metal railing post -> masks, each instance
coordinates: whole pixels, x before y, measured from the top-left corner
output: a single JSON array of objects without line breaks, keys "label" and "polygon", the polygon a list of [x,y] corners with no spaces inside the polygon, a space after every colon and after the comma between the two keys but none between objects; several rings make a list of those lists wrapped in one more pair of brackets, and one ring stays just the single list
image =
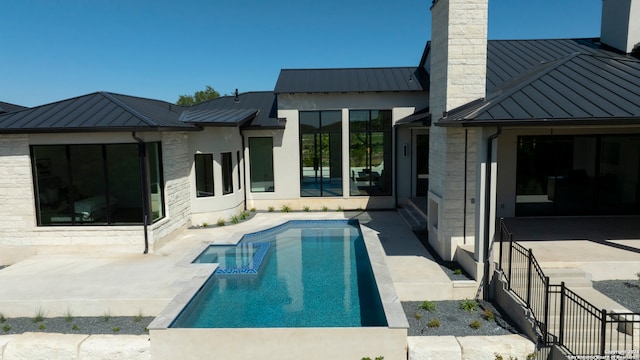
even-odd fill
[{"label": "metal railing post", "polygon": [[565,300],[565,285],[564,280],[561,284],[560,308],[559,329],[559,333],[558,340],[559,344],[564,344],[564,322]]},{"label": "metal railing post", "polygon": [[548,276],[544,276],[545,282],[545,288],[544,292],[545,296],[544,303],[544,326],[542,330],[545,343],[546,343],[548,334],[548,330],[549,324],[548,326],[549,318],[549,299],[550,295],[549,290],[549,284],[550,280]]},{"label": "metal railing post", "polygon": [[512,269],[513,261],[513,256],[512,258],[513,250],[513,238],[512,234],[509,234],[509,265],[508,267],[509,271],[509,275],[507,279],[508,290],[511,290],[511,279],[513,268]]},{"label": "metal railing post", "polygon": [[605,355],[606,343],[606,326],[607,320],[606,322],[607,313],[606,309],[602,309],[601,312],[601,329],[600,350],[600,355]]},{"label": "metal railing post", "polygon": [[500,250],[499,265],[499,269],[502,270],[503,270],[502,265],[503,251],[504,252],[503,246],[504,228],[504,218],[500,218]]},{"label": "metal railing post", "polygon": [[527,279],[527,286],[526,303],[529,308],[533,308],[531,306],[531,294],[532,272],[532,250],[530,247],[528,250],[528,258]]}]

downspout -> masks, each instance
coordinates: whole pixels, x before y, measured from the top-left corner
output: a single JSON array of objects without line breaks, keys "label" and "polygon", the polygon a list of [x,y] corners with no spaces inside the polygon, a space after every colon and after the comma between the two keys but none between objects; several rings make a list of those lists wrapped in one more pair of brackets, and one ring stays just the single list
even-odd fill
[{"label": "downspout", "polygon": [[147,167],[146,165],[147,161],[146,156],[146,144],[141,138],[137,137],[134,130],[132,133],[132,138],[138,142],[138,149],[139,163],[141,178],[142,199],[143,205],[143,215],[144,237],[144,254],[147,254],[149,249],[148,240],[149,207],[149,201],[148,196],[149,196]]},{"label": "downspout", "polygon": [[467,177],[468,165],[468,129],[465,129],[465,141],[464,164],[464,175],[463,210],[463,242],[466,246],[466,240],[467,212],[467,181],[468,175]]},{"label": "downspout", "polygon": [[[244,176],[241,180],[240,178],[239,181],[243,182],[243,186],[244,206],[244,211],[248,210],[247,209],[247,198],[246,167],[246,163],[247,165],[245,154],[245,143],[244,134],[241,127],[240,129],[239,129],[239,130],[241,137],[242,156],[243,164],[241,175],[244,174]],[[240,164],[237,165],[240,166]]]},{"label": "downspout", "polygon": [[493,142],[501,133],[503,127],[499,126],[497,128],[497,132],[489,137],[487,141],[487,148],[486,171],[484,209],[485,216],[484,221],[484,270],[483,293],[483,300],[489,300],[489,275],[490,271],[489,260],[490,259],[489,252],[489,238],[490,232],[489,227],[491,219],[490,220],[491,202],[491,189],[492,175],[491,171],[492,163],[492,152]]},{"label": "downspout", "polygon": [[397,131],[394,127],[393,129],[394,133],[395,150],[393,167],[392,172],[393,170],[393,177],[392,175],[393,182],[394,204],[394,208],[397,209],[398,207],[398,197],[397,193],[398,187],[397,169],[398,161],[398,135]]}]

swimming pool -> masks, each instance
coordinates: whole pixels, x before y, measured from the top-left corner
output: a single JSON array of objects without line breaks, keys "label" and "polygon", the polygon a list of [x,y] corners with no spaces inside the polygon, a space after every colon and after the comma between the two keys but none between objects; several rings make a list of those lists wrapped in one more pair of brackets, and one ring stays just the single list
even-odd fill
[{"label": "swimming pool", "polygon": [[385,314],[359,224],[356,220],[308,220],[304,221],[291,221],[271,229],[245,235],[237,245],[211,245],[193,263],[218,263],[219,267],[170,326],[172,328],[271,328],[294,327],[366,327],[387,326]]},{"label": "swimming pool", "polygon": [[[363,320],[356,326],[327,325],[287,327],[280,325],[276,327],[177,327],[179,317],[189,317],[190,307],[204,301],[200,294],[209,286],[216,286],[213,279],[224,280],[235,277],[235,281],[253,284],[263,279],[266,274],[267,265],[273,264],[280,280],[272,286],[281,287],[286,284],[292,289],[300,288],[304,283],[303,279],[310,262],[322,263],[325,272],[335,271],[343,276],[333,276],[329,281],[339,283],[351,281],[353,260],[345,255],[351,253],[351,240],[345,242],[345,233],[354,230],[330,231],[342,234],[342,252],[333,256],[343,261],[329,261],[321,256],[312,257],[301,266],[308,251],[299,246],[290,244],[281,246],[298,255],[287,259],[273,251],[275,245],[269,241],[269,250],[261,260],[255,254],[260,250],[253,245],[266,243],[256,241],[258,236],[273,235],[283,229],[279,225],[288,220],[336,221],[345,222],[344,213],[305,214],[265,214],[256,214],[253,220],[231,227],[226,227],[205,232],[194,230],[193,234],[206,234],[210,244],[244,244],[245,250],[227,252],[232,248],[221,246],[211,247],[204,244],[196,248],[175,266],[199,267],[200,271],[189,281],[178,284],[182,289],[148,327],[151,344],[151,357],[156,360],[190,359],[197,360],[215,356],[229,360],[276,358],[280,360],[317,359],[357,359],[382,356],[387,360],[407,360],[407,330],[409,325],[386,264],[386,255],[379,238],[383,235],[371,227],[353,222],[349,223],[361,233],[378,294],[373,297],[381,300],[386,326],[362,326]],[[338,295],[326,293],[317,294],[305,290],[301,301],[292,297],[282,298],[286,307],[291,308],[307,303],[313,303],[312,298],[328,299],[337,298],[344,302],[347,293],[354,293],[346,289]],[[246,307],[244,297],[232,298],[236,307],[246,309],[258,309],[252,317],[257,320],[264,313],[273,315],[267,297]],[[194,259],[203,254],[206,248],[214,250],[217,263],[193,263]],[[316,248],[335,245],[331,240],[317,243]],[[361,312],[368,307],[359,304]],[[386,233],[387,237],[391,238],[396,234]],[[300,234],[307,229],[298,229]]]}]

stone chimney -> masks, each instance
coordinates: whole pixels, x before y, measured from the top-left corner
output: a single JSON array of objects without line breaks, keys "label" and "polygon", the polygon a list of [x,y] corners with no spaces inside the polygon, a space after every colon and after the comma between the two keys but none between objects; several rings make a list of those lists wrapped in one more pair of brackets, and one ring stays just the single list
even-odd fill
[{"label": "stone chimney", "polygon": [[601,42],[625,53],[631,53],[636,48],[640,46],[640,0],[603,0],[601,34]]},{"label": "stone chimney", "polygon": [[485,96],[486,82],[488,0],[435,0],[431,8],[432,20],[430,106],[435,120],[442,116],[443,111],[448,111],[456,107]]}]

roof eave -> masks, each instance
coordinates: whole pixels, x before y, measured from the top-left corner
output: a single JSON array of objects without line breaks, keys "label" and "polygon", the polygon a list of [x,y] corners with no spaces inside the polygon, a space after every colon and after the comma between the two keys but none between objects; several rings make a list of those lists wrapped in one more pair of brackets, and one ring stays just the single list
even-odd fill
[{"label": "roof eave", "polygon": [[119,132],[163,132],[186,131],[201,131],[202,127],[198,126],[182,127],[172,127],[164,126],[162,127],[111,127],[105,128],[101,127],[81,128],[32,128],[0,129],[0,134],[8,135],[9,134],[49,134],[72,133],[97,133],[102,132],[106,133]]},{"label": "roof eave", "polygon": [[520,127],[536,127],[559,126],[593,126],[640,125],[640,117],[612,117],[610,118],[565,118],[561,119],[549,118],[529,119],[473,120],[451,120],[441,119],[433,124],[436,126],[447,127],[490,127],[497,126]]}]

